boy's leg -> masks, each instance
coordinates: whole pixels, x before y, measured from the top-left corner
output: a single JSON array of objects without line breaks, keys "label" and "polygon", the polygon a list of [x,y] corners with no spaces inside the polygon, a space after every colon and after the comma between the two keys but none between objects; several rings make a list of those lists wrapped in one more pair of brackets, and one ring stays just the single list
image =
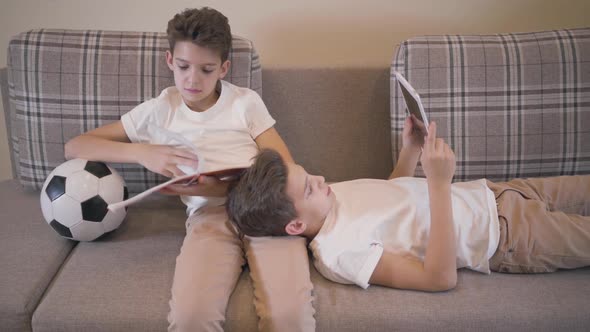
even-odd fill
[{"label": "boy's leg", "polygon": [[187,233],[177,259],[172,289],[172,297],[170,301],[170,312],[168,316],[169,326],[168,331],[223,331],[223,324],[228,300],[234,289],[235,285],[245,263],[243,255],[242,244],[234,228],[228,220],[224,207],[204,207],[187,220]]},{"label": "boy's leg", "polygon": [[543,201],[550,211],[559,211],[571,214],[590,216],[590,175],[580,175],[576,176],[562,176],[539,178],[516,179],[503,183],[509,186],[512,190],[516,190],[524,194],[532,199]]},{"label": "boy's leg", "polygon": [[561,268],[565,269],[576,268],[590,265],[590,188],[590,176],[565,176],[545,178],[518,179],[503,183],[487,183],[496,196],[501,232],[499,248],[490,260],[490,268],[495,271],[513,273],[532,273],[551,272]]},{"label": "boy's leg", "polygon": [[244,241],[247,258],[254,289],[254,303],[259,319],[259,331],[315,331],[315,325],[312,290],[313,286],[310,280],[308,252],[305,239],[301,237],[245,237]]}]

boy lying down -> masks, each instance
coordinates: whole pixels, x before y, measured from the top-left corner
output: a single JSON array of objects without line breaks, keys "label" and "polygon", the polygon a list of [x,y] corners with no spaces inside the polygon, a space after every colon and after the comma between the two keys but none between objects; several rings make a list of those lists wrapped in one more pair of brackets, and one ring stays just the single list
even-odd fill
[{"label": "boy lying down", "polygon": [[[436,123],[430,123],[427,137],[409,117],[404,124],[402,151],[389,180],[361,179],[327,185],[322,176],[309,175],[301,165],[285,162],[274,150],[263,150],[257,156],[254,163],[230,189],[226,207],[230,218],[240,232],[252,236],[270,236],[293,235],[306,237],[313,253],[315,266],[322,275],[333,281],[367,288],[371,284],[426,291],[442,291],[454,288],[457,282],[457,268],[467,268],[487,274],[491,271],[510,273],[541,273],[590,266],[590,175],[543,178],[516,179],[502,183],[493,183],[485,179],[451,184],[455,169],[455,155],[449,145],[436,136]],[[426,178],[413,177],[418,160],[422,165]]]}]

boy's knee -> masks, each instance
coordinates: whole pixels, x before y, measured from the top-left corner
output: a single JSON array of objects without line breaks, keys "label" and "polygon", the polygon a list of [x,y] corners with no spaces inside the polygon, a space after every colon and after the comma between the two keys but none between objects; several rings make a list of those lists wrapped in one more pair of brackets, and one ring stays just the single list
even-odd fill
[{"label": "boy's knee", "polygon": [[171,309],[168,315],[168,320],[169,324],[168,331],[223,331],[222,325],[224,321],[224,315],[205,303],[202,305],[189,306],[182,308],[175,306],[171,306]]},{"label": "boy's knee", "polygon": [[311,300],[304,302],[290,301],[281,305],[276,305],[268,309],[263,312],[259,312],[260,319],[259,324],[260,331],[315,331],[315,320],[313,316],[315,312]]}]

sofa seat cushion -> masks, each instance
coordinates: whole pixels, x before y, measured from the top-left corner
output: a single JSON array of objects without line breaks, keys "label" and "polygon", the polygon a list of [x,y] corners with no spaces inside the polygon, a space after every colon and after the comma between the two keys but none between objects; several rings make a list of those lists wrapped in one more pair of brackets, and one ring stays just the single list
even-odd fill
[{"label": "sofa seat cushion", "polygon": [[[153,195],[130,207],[126,219],[118,229],[93,242],[82,242],[78,244],[56,278],[33,316],[33,330],[38,331],[165,331],[167,327],[168,304],[176,260],[185,234],[185,223],[186,217],[184,207],[176,197],[164,197]],[[256,330],[256,317],[252,302],[252,291],[247,273],[243,273],[228,310],[228,330]],[[251,309],[245,310],[249,305]]]},{"label": "sofa seat cushion", "polygon": [[590,324],[590,281],[590,268],[569,271],[560,271],[552,274],[536,275],[516,275],[493,273],[488,276],[476,272],[465,270],[459,270],[457,287],[450,292],[432,293],[393,289],[377,286],[370,286],[366,291],[356,286],[336,284],[324,279],[313,269],[312,276],[316,298],[315,302],[317,326],[317,331],[409,331],[433,331],[442,330],[465,331],[587,331]]},{"label": "sofa seat cushion", "polygon": [[31,317],[40,300],[43,293],[69,254],[76,243],[59,237],[44,221],[39,204],[39,191],[25,191],[17,180],[0,181],[0,264],[2,271],[0,275],[0,320],[3,331],[31,331]]},{"label": "sofa seat cushion", "polygon": [[[355,286],[336,284],[325,279],[310,265],[312,281],[314,285],[317,331],[361,331],[430,330],[452,326],[458,330],[474,329],[497,330],[583,330],[590,325],[590,316],[585,314],[590,305],[590,268],[543,275],[519,275],[493,274],[489,276],[461,269],[457,288],[450,292],[432,294],[423,292],[403,291],[375,286],[363,290]],[[150,198],[131,207],[126,220],[119,229],[95,242],[78,244],[50,287],[33,317],[34,331],[164,331],[167,326],[168,303],[175,263],[185,232],[185,216],[183,206],[175,199]],[[251,282],[246,268],[228,302],[226,331],[257,331],[257,319],[254,309]]]}]

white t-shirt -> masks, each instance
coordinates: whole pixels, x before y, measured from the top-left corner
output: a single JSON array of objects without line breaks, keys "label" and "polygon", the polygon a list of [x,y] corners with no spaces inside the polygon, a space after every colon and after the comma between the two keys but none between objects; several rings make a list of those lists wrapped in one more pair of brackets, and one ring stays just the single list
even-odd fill
[{"label": "white t-shirt", "polygon": [[[160,95],[139,105],[121,117],[122,124],[130,141],[138,143],[164,144],[196,150],[199,160],[199,171],[205,172],[250,166],[258,150],[255,138],[275,124],[260,96],[252,90],[236,86],[226,81],[221,81],[220,95],[216,103],[204,112],[193,112],[184,102],[176,87],[165,88]],[[190,215],[206,204],[224,204],[225,198],[220,198],[193,196],[181,196],[182,201],[187,205],[187,213]],[[186,167],[181,169],[186,172]]]},{"label": "white t-shirt", "polygon": [[[319,232],[310,244],[314,257],[314,264],[320,273],[332,281],[348,284],[356,284],[366,289],[369,285],[369,280],[384,250],[396,253],[409,254],[423,261],[430,228],[430,213],[428,189],[426,179],[406,177],[389,180],[363,179],[338,183],[329,185],[336,196],[336,201]],[[451,189],[453,216],[457,246],[457,268],[465,267],[484,273],[490,273],[488,260],[494,253],[499,243],[499,225],[495,197],[483,179],[475,181],[452,184]]]}]

